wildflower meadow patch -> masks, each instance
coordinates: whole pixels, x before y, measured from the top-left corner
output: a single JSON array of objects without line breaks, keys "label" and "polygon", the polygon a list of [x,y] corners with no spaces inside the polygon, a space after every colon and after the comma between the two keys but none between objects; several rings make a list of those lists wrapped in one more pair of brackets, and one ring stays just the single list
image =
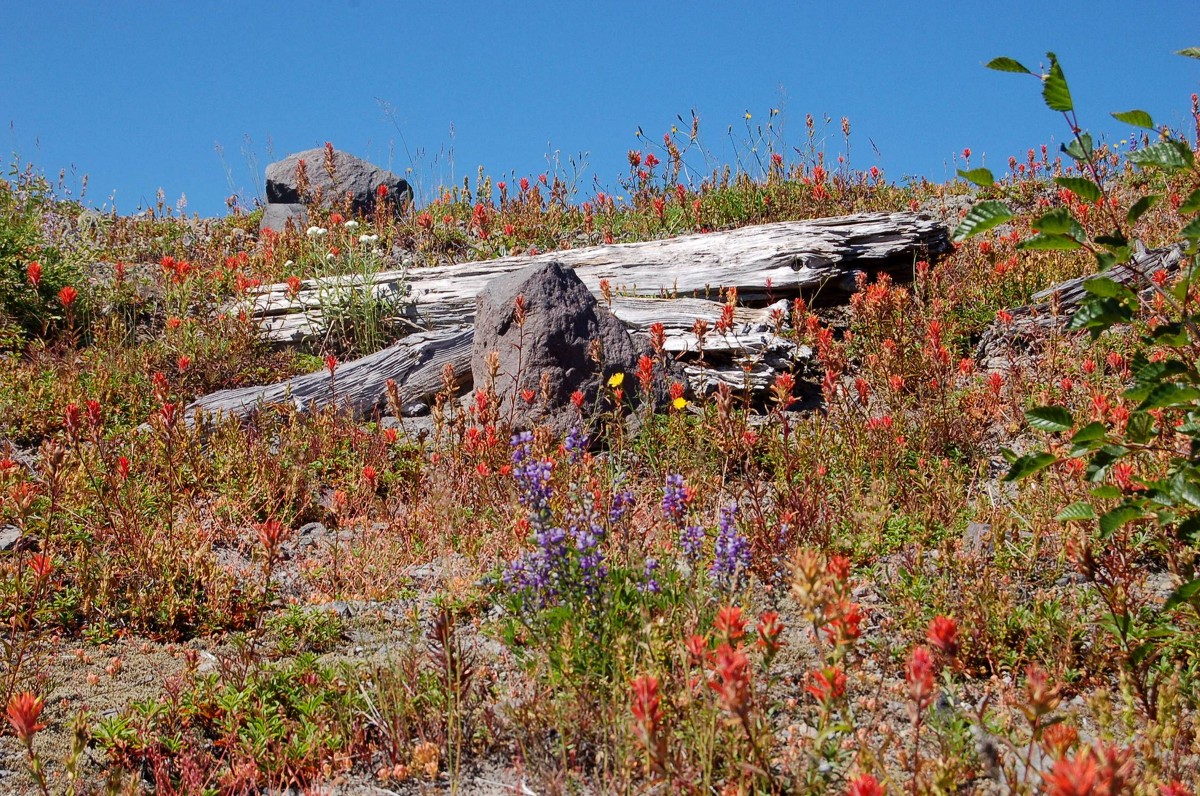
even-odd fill
[{"label": "wildflower meadow patch", "polygon": [[[849,168],[850,122],[839,145],[807,118],[801,141],[785,143],[773,127],[753,141],[754,160],[709,169],[698,118],[629,150],[619,192],[582,193],[560,173],[463,180],[418,203],[401,178],[371,176],[351,194],[314,190],[351,165],[331,144],[290,161],[284,222],[235,207],[225,218],[197,220],[161,203],[136,216],[91,215],[30,170],[15,169],[0,190],[0,672],[6,715],[0,790],[37,793],[258,793],[373,788],[388,792],[850,793],[1194,794],[1197,780],[1200,481],[1196,252],[1200,234],[1200,104],[1192,95],[1188,129],[1170,129],[1138,109],[1112,115],[1133,132],[1119,146],[1088,134],[1057,56],[1039,71],[1002,57],[988,66],[1024,78],[1067,123],[1065,144],[1015,153],[1002,173],[964,147],[957,176],[942,185]],[[749,259],[771,274],[758,282],[652,290],[622,280],[618,253],[692,247],[708,272],[746,279]],[[509,349],[474,353],[468,330],[486,284],[548,270],[586,306],[570,315],[548,288],[487,310]],[[764,240],[798,250],[777,264]],[[551,304],[558,327],[537,321]]]}]

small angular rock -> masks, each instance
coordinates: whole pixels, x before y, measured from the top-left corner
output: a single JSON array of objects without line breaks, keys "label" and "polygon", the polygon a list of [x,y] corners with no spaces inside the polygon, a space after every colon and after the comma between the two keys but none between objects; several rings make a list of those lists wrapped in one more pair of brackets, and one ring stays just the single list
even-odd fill
[{"label": "small angular rock", "polygon": [[[412,199],[412,191],[407,182],[395,174],[345,152],[334,151],[332,177],[326,167],[326,150],[321,147],[293,154],[268,166],[266,172],[266,191],[268,204],[301,204],[312,199],[319,194],[322,202],[328,206],[338,204],[349,194],[352,208],[357,213],[370,214],[380,199],[380,185],[385,187],[384,199],[398,212]],[[300,160],[304,161],[309,186],[307,195],[302,196],[297,181],[297,168]]]}]

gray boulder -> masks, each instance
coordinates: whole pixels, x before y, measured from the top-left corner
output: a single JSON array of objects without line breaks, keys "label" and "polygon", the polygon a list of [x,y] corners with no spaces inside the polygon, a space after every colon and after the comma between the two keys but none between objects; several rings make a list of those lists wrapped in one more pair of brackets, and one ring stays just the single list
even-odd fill
[{"label": "gray boulder", "polygon": [[[583,392],[585,408],[595,406],[598,396],[611,394],[605,382],[618,371],[627,374],[623,385],[628,401],[639,392],[635,372],[641,355],[649,353],[649,347],[636,341],[620,321],[594,298],[573,270],[566,269],[558,262],[535,264],[492,280],[477,298],[471,372],[477,390],[489,385],[489,359],[495,355],[498,366],[493,386],[499,400],[500,419],[519,430],[546,424],[562,435],[579,416],[570,402],[573,391]],[[593,342],[598,340],[603,361],[598,367],[591,354]],[[523,325],[518,323],[517,298],[522,297],[525,317]],[[532,404],[520,395],[526,389],[537,395]],[[542,398],[543,382],[548,386],[548,401]],[[665,395],[665,384],[658,387],[656,398]]]},{"label": "gray boulder", "polygon": [[270,229],[277,232],[283,232],[290,220],[296,229],[303,230],[307,222],[308,213],[305,204],[266,204],[260,224],[260,229]]},{"label": "gray boulder", "polygon": [[[366,214],[373,212],[378,200],[378,192],[381,185],[387,188],[386,199],[397,212],[412,200],[412,190],[406,181],[393,173],[347,153],[335,150],[333,159],[334,167],[332,178],[325,167],[326,153],[325,148],[317,148],[290,155],[280,161],[270,164],[266,170],[266,191],[268,204],[300,204],[310,200],[319,193],[322,202],[329,205],[338,204],[349,194],[354,212]],[[301,196],[296,179],[297,165],[304,160],[309,186],[307,196]]]}]

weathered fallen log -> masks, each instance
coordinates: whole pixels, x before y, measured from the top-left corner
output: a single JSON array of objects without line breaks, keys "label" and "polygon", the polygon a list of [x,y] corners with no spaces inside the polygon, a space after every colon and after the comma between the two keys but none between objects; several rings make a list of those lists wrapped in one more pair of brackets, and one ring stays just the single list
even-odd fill
[{"label": "weathered fallen log", "polygon": [[[735,307],[732,330],[722,335],[712,331],[721,317],[723,305],[710,300],[681,298],[675,299],[613,296],[606,306],[631,332],[648,334],[652,324],[661,323],[664,329],[666,350],[672,353],[695,352],[702,348],[695,330],[697,320],[703,321],[709,330],[703,342],[704,351],[710,353],[756,352],[776,327],[773,312],[789,313],[791,309],[785,299],[763,308]],[[317,310],[304,315],[292,314],[267,319],[269,337],[276,340],[301,340],[320,328],[321,313]]]},{"label": "weathered fallen log", "polygon": [[[1045,332],[1066,324],[1087,295],[1084,283],[1100,274],[1086,274],[1057,284],[1033,294],[1031,303],[1009,310],[1012,319],[1004,323],[994,322],[982,333],[975,358],[986,366],[1002,366],[1007,360],[1004,350],[1018,341],[1029,342]],[[1128,262],[1118,264],[1103,274],[1119,284],[1126,285],[1135,290],[1143,290],[1150,287],[1150,278],[1156,271],[1165,270],[1171,273],[1178,269],[1183,258],[1183,249],[1178,246],[1142,251]]]},{"label": "weathered fallen log", "polygon": [[[245,418],[262,405],[290,401],[303,411],[335,405],[363,416],[383,406],[387,379],[395,379],[405,403],[427,397],[441,389],[443,368],[449,363],[460,379],[470,380],[471,329],[476,297],[496,275],[555,259],[574,269],[583,282],[635,334],[645,336],[655,322],[663,325],[666,351],[682,358],[693,389],[704,394],[721,383],[762,393],[778,371],[810,356],[812,352],[776,335],[780,320],[788,311],[790,298],[819,291],[843,296],[852,290],[856,272],[910,271],[918,259],[934,259],[950,249],[947,227],[927,216],[910,213],[880,213],[747,227],[717,234],[691,235],[666,240],[589,248],[376,275],[367,288],[381,296],[400,296],[403,283],[409,321],[428,330],[404,338],[385,350],[337,368],[333,382],[324,370],[275,384],[219,392],[203,397],[187,409],[188,417],[215,412]],[[299,341],[319,333],[323,302],[335,301],[342,292],[365,287],[361,278],[341,277],[306,282],[295,296],[282,284],[263,289],[253,303],[270,339],[282,342]],[[729,330],[715,331],[723,313],[720,288],[736,288],[738,301]]]},{"label": "weathered fallen log", "polygon": [[[402,405],[428,398],[443,388],[443,371],[448,363],[462,386],[471,380],[472,327],[457,327],[413,334],[374,354],[337,366],[332,380],[326,370],[299,376],[278,383],[219,391],[200,398],[185,410],[190,421],[202,414],[246,418],[266,405],[292,403],[301,413],[337,406],[357,416],[368,416],[385,405],[387,379],[396,380]],[[641,324],[647,330],[655,317],[673,318],[674,326],[666,328],[664,349],[670,354],[716,355],[718,362],[691,361],[684,368],[693,390],[706,395],[722,383],[757,394],[766,391],[778,370],[810,357],[812,351],[775,335],[772,312],[783,308],[778,306],[758,309],[736,308],[733,329],[724,333],[708,332],[701,347],[692,329],[696,317],[715,323],[721,307],[713,302],[693,300],[626,299],[627,323],[635,332]],[[690,314],[694,316],[684,329],[684,319]]]},{"label": "weathered fallen log", "polygon": [[[609,294],[716,299],[719,288],[736,288],[739,301],[749,306],[804,294],[837,301],[853,290],[856,271],[909,273],[918,259],[933,260],[951,249],[947,227],[927,215],[905,212],[864,214],[745,227],[718,233],[686,235],[664,240],[601,246],[378,274],[371,279],[369,289],[378,295],[405,295],[405,316],[417,326],[432,329],[472,322],[475,297],[493,277],[536,263],[557,260],[576,272],[594,296],[602,296],[601,282],[607,282]],[[322,303],[335,300],[340,291],[361,288],[362,280],[353,276],[303,282],[298,293],[292,296],[287,285],[279,284],[260,289],[251,308],[272,340],[295,343],[318,331]]]},{"label": "weathered fallen log", "polygon": [[[1150,286],[1150,279],[1154,273],[1164,269],[1172,273],[1178,268],[1183,256],[1183,248],[1178,246],[1142,251],[1128,262],[1118,264],[1102,275],[1118,283],[1139,290]],[[1077,308],[1087,294],[1083,283],[1102,274],[1090,274],[1065,281],[1034,294],[1031,304],[1013,311],[1014,313],[1029,314],[1046,313],[1056,303],[1060,312],[1069,312]]]},{"label": "weathered fallen log", "polygon": [[296,377],[274,384],[219,391],[202,397],[187,408],[185,417],[194,421],[200,414],[229,416],[244,419],[265,405],[292,403],[301,413],[336,406],[358,416],[365,416],[383,408],[386,400],[386,382],[395,379],[402,404],[422,399],[443,389],[443,369],[450,364],[458,378],[469,380],[473,331],[470,327],[438,330],[413,334],[376,353],[339,365],[332,376],[325,370]]},{"label": "weathered fallen log", "polygon": [[708,395],[716,391],[721,384],[727,385],[740,395],[743,390],[748,391],[751,395],[760,396],[767,392],[781,370],[768,361],[752,361],[744,365],[735,363],[723,363],[706,366],[694,364],[684,364],[684,371],[690,385],[695,392],[702,395]]}]

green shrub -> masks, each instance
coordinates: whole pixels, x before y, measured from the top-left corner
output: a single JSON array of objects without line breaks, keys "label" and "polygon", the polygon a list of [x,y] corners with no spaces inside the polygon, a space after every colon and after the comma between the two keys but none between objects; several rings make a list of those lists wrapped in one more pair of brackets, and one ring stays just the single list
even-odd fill
[{"label": "green shrub", "polygon": [[57,204],[47,179],[28,170],[19,170],[14,164],[7,180],[0,180],[0,350],[18,347],[31,336],[44,336],[67,320],[69,315],[80,312],[83,296],[79,296],[65,307],[60,292],[68,287],[82,294],[83,286],[79,271],[56,245],[50,242],[43,230],[49,218],[68,208]]},{"label": "green shrub", "polygon": [[[1038,77],[1047,107],[1064,115],[1073,137],[1061,150],[1076,163],[1075,173],[1054,177],[1055,184],[1105,213],[1105,234],[1088,234],[1070,203],[1053,208],[1032,222],[1037,235],[1019,244],[1022,249],[1066,251],[1084,248],[1095,256],[1100,273],[1083,283],[1087,295],[1067,326],[1097,338],[1116,327],[1132,326],[1142,331],[1129,362],[1132,384],[1113,400],[1101,419],[1080,419],[1066,406],[1040,406],[1025,413],[1030,426],[1053,436],[1050,447],[1021,456],[1006,450],[1011,466],[1005,480],[1016,481],[1052,467],[1081,465],[1092,487],[1088,496],[1064,508],[1057,518],[1078,528],[1070,552],[1077,567],[1092,585],[1104,606],[1102,626],[1114,641],[1141,710],[1152,720],[1158,718],[1160,684],[1182,663],[1200,652],[1195,633],[1200,627],[1200,582],[1195,573],[1200,537],[1200,321],[1194,290],[1200,218],[1193,218],[1175,233],[1184,257],[1176,274],[1163,265],[1139,265],[1136,224],[1163,196],[1146,193],[1122,209],[1111,199],[1105,167],[1091,135],[1080,127],[1066,78],[1054,53],[1048,53],[1049,71],[1039,76],[1012,58],[997,58],[987,65],[993,69]],[[1190,142],[1156,125],[1145,110],[1112,113],[1117,120],[1158,134],[1157,140],[1129,154],[1127,161],[1152,177],[1149,183],[1190,191],[1177,208],[1184,215],[1200,213],[1200,170]],[[988,201],[975,204],[955,233],[960,240],[1005,222],[1014,216],[1003,202]],[[1163,603],[1150,598],[1144,582],[1145,561],[1167,566],[1183,583]],[[992,186],[992,175],[984,168],[958,173],[976,184]],[[1119,281],[1106,274],[1121,263],[1133,279]],[[1200,59],[1200,48],[1180,53]]]}]

